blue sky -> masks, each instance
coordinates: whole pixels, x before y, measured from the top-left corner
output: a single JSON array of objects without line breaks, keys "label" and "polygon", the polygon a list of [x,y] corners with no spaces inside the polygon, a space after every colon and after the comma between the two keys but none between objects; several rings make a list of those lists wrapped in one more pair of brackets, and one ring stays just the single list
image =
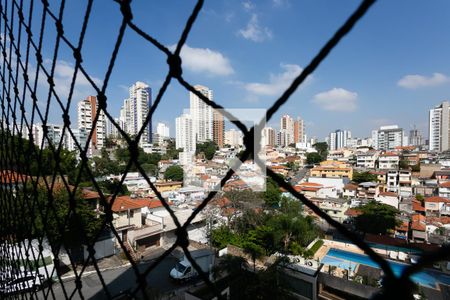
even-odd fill
[{"label": "blue sky", "polygon": [[[342,41],[316,71],[268,123],[278,128],[280,114],[300,115],[306,122],[307,135],[322,138],[338,128],[351,130],[355,136],[364,137],[380,125],[397,124],[408,130],[414,123],[426,137],[428,110],[450,96],[450,2],[446,0],[423,1],[415,0],[381,1],[377,2],[368,13]],[[191,84],[203,84],[214,90],[214,100],[227,108],[268,108],[336,30],[361,2],[354,0],[339,1],[325,0],[308,1],[294,0],[278,0],[242,1],[216,0],[206,2],[182,52],[184,76]],[[127,96],[127,87],[139,80],[149,83],[155,96],[168,70],[165,56],[131,30],[127,29],[108,88],[108,110],[117,117],[120,107]],[[95,1],[83,49],[83,64],[98,84],[102,83],[121,20],[119,6],[112,1]],[[132,4],[135,24],[169,47],[177,42],[195,2],[184,0],[151,1],[134,0]],[[158,121],[168,122],[173,136],[175,119],[189,104],[188,92],[173,81],[153,119],[154,125]],[[70,0],[67,5],[63,23],[67,37],[76,44],[85,7],[80,1]],[[72,54],[63,44],[59,51],[56,75],[58,92],[65,98],[70,71],[74,64]],[[55,35],[54,25],[49,22],[44,38],[43,57],[52,58]],[[74,102],[93,93],[86,81],[81,78],[77,81]],[[49,121],[59,123],[61,113],[52,105]],[[76,106],[73,102],[71,114],[76,125]],[[40,18],[34,17],[34,33],[39,27]],[[56,13],[59,4],[53,1],[51,7]]]}]

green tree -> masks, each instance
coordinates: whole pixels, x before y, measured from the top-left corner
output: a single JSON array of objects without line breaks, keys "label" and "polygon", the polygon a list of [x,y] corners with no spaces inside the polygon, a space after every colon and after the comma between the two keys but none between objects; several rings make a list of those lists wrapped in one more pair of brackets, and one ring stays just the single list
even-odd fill
[{"label": "green tree", "polygon": [[196,155],[202,153],[204,154],[206,159],[209,160],[210,160],[213,158],[216,151],[217,149],[218,151],[218,146],[212,141],[205,141],[207,142],[200,143],[196,145]]},{"label": "green tree", "polygon": [[119,196],[120,195],[130,195],[130,193],[126,185],[120,184],[120,181],[116,179],[112,179],[114,180],[107,180],[98,182],[98,184],[102,190],[103,194],[113,194],[117,192]]},{"label": "green tree", "polygon": [[407,160],[403,159],[402,158],[399,162],[399,169],[409,169],[409,165]]},{"label": "green tree", "polygon": [[420,164],[415,164],[417,165],[413,165],[411,168],[411,171],[414,172],[420,172]]},{"label": "green tree", "polygon": [[328,153],[328,144],[325,142],[317,142],[319,143],[315,143],[313,146],[321,157],[323,162],[324,159],[325,160],[326,160]]},{"label": "green tree", "polygon": [[264,249],[258,244],[255,241],[256,237],[254,240],[253,236],[248,236],[246,241],[243,242],[242,247],[245,253],[249,255],[253,262],[253,266],[255,272],[256,270],[256,260],[260,258],[264,255]]},{"label": "green tree", "polygon": [[365,233],[380,234],[386,234],[390,230],[394,229],[398,223],[396,219],[396,215],[398,214],[398,210],[393,207],[392,206],[373,201],[372,201],[367,204],[357,209],[363,213],[355,218],[355,225],[357,229]]},{"label": "green tree", "polygon": [[353,174],[352,182],[353,180],[355,183],[370,182],[376,182],[378,181],[377,176],[368,172],[356,172],[356,170]]},{"label": "green tree", "polygon": [[168,160],[178,159],[179,155],[179,151],[180,152],[183,150],[181,149],[176,149],[176,145],[174,141],[172,140],[168,140],[164,143],[166,143],[166,154],[163,155],[161,159]]},{"label": "green tree", "polygon": [[183,181],[183,170],[180,166],[176,165],[172,165],[174,166],[169,166],[164,173],[164,177],[166,180],[179,181]]},{"label": "green tree", "polygon": [[270,177],[268,177],[266,183],[266,190],[263,194],[263,198],[265,202],[266,206],[270,207],[271,208],[279,207],[279,206],[281,199],[281,192],[279,187],[277,183]]},{"label": "green tree", "polygon": [[424,196],[421,194],[416,194],[415,197],[419,202],[420,200],[422,207],[424,204]]},{"label": "green tree", "polygon": [[225,248],[226,246],[230,244],[234,244],[236,242],[236,238],[234,233],[233,233],[229,227],[225,226],[222,226],[218,228],[211,231],[211,242],[213,246],[219,249]]},{"label": "green tree", "polygon": [[324,160],[322,158],[322,157],[319,153],[315,152],[312,152],[307,154],[307,164],[311,165],[319,163]]}]

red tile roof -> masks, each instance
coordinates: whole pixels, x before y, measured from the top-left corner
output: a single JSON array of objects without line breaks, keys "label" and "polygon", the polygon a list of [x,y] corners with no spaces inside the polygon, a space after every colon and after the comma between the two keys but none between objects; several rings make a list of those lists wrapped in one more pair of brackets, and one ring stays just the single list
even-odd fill
[{"label": "red tile roof", "polygon": [[440,187],[446,188],[450,188],[450,181],[446,181],[448,182],[442,182],[440,185]]},{"label": "red tile roof", "polygon": [[425,223],[417,221],[418,222],[412,222],[411,227],[414,230],[420,231],[424,231],[426,230],[426,226]]},{"label": "red tile roof", "polygon": [[361,215],[362,213],[361,211],[356,209],[350,208],[344,213],[344,214],[351,217],[355,217]]},{"label": "red tile roof", "polygon": [[354,184],[348,183],[350,184],[346,184],[344,187],[344,190],[355,190],[355,192],[358,188],[358,186]]},{"label": "red tile roof", "polygon": [[100,194],[98,192],[89,190],[87,189],[82,189],[82,195],[83,199],[98,199],[100,198]]},{"label": "red tile roof", "polygon": [[399,231],[408,231],[409,229],[409,222],[405,221],[403,221],[400,225],[395,227],[396,230]]},{"label": "red tile roof", "polygon": [[428,202],[438,202],[436,203],[440,202],[449,203],[450,201],[449,199],[443,197],[435,196],[431,196],[433,197],[428,197],[423,201]]},{"label": "red tile roof", "polygon": [[382,196],[396,197],[397,199],[398,195],[396,193],[388,191],[384,192],[380,192],[379,195]]},{"label": "red tile roof", "polygon": [[323,187],[323,185],[318,183],[308,182],[304,182],[297,185],[302,187],[304,186],[313,187]]},{"label": "red tile roof", "polygon": [[413,222],[417,222],[422,221],[420,222],[425,222],[426,219],[425,216],[424,216],[420,214],[416,214],[412,215],[412,220]]},{"label": "red tile roof", "polygon": [[385,171],[369,171],[370,174],[377,175],[386,175],[387,172]]},{"label": "red tile roof", "polygon": [[[115,212],[119,212],[129,210],[127,209],[133,210],[142,208],[147,207],[151,209],[154,208],[162,207],[163,205],[159,199],[141,198],[133,199],[129,197],[131,196],[120,196],[115,199],[115,200],[112,206],[112,211]],[[169,202],[168,204],[170,205],[173,203]]]},{"label": "red tile roof", "polygon": [[21,174],[11,170],[1,170],[0,173],[0,182],[3,184],[16,183],[21,183],[29,177],[26,175]]},{"label": "red tile roof", "polygon": [[412,203],[412,208],[414,211],[418,211],[423,212],[425,211],[425,209],[422,205],[420,201],[416,200],[413,200]]}]

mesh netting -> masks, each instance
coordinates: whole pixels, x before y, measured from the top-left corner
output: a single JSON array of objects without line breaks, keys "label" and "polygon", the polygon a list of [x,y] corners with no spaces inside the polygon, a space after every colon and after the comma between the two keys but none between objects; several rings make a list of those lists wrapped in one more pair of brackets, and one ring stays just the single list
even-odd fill
[{"label": "mesh netting", "polygon": [[[184,223],[180,222],[171,207],[152,182],[139,162],[139,142],[172,81],[176,82],[215,109],[219,109],[244,135],[245,150],[240,157],[241,161],[248,159],[255,150],[254,139],[255,131],[261,131],[263,123],[249,128],[230,114],[221,106],[207,98],[184,79],[180,53],[201,10],[204,1],[198,0],[188,20],[173,52],[133,22],[133,12],[129,0],[116,0],[117,8],[121,12],[122,20],[108,63],[106,74],[100,81],[90,75],[83,63],[83,45],[93,6],[93,0],[87,0],[78,40],[69,38],[64,29],[65,0],[61,0],[58,11],[53,11],[47,0],[5,0],[0,4],[1,18],[0,25],[1,39],[0,43],[2,60],[0,68],[2,117],[0,139],[0,167],[2,180],[0,198],[1,238],[1,267],[2,275],[26,269],[34,270],[42,266],[50,251],[55,266],[60,265],[59,257],[65,256],[73,272],[73,281],[68,282],[57,268],[44,268],[47,278],[54,277],[55,281],[49,281],[42,289],[11,297],[24,298],[85,298],[84,291],[86,284],[82,277],[87,273],[96,275],[103,288],[102,295],[105,299],[117,297],[106,283],[93,246],[107,230],[111,231],[129,263],[136,280],[127,288],[126,297],[153,298],[146,277],[179,246],[207,286],[218,298],[222,298],[214,282],[204,273],[188,251],[189,242],[187,228],[219,191],[211,191]],[[131,30],[166,56],[169,69],[139,132],[133,138],[127,134],[108,111],[107,88],[127,29]],[[119,188],[132,168],[136,169],[145,179],[174,221],[176,228],[176,242],[144,268],[139,266],[122,235],[114,228],[112,207],[119,194]],[[81,77],[85,78],[96,94],[98,108],[92,123],[92,129],[103,115],[115,128],[126,143],[130,158],[114,194],[105,196],[91,169],[89,147],[93,138],[93,129],[83,142],[71,127],[72,122],[69,111],[73,105],[76,81]],[[413,287],[409,277],[431,263],[448,257],[448,247],[442,247],[436,252],[423,255],[417,264],[408,266],[400,276],[395,276],[389,264],[358,236],[333,219],[273,172],[255,156],[256,161],[279,186],[285,189],[361,249],[380,266],[385,275],[383,297],[408,297]],[[366,13],[375,1],[365,0],[325,44],[301,73],[267,111],[266,120],[270,120],[278,110]],[[74,65],[67,96],[58,92],[58,83],[55,79],[55,71],[62,44],[72,52]],[[100,216],[77,201],[82,192],[80,182],[91,181],[103,210]],[[66,166],[63,143],[67,134],[73,139],[77,157],[71,158],[80,162],[76,170],[67,170]],[[55,143],[48,126],[49,116],[56,111],[61,113],[63,121],[59,143]],[[32,126],[41,122],[43,130],[41,145],[37,148]],[[68,250],[75,243],[83,244],[86,254],[81,264],[75,251]],[[43,58],[43,48],[53,45],[53,57],[49,60]],[[233,176],[234,172],[231,168],[220,181],[221,188]],[[44,37],[49,27],[56,32],[54,41]],[[71,171],[73,175],[73,182],[69,182],[67,175]],[[39,91],[45,82],[45,92]]]}]

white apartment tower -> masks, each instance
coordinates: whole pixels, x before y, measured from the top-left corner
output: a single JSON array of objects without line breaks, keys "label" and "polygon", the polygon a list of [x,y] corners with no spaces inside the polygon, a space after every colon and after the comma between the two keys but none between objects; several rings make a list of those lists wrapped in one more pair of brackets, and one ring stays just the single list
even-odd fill
[{"label": "white apartment tower", "polygon": [[264,127],[262,131],[262,141],[261,146],[263,147],[267,146],[272,147],[274,147],[276,143],[276,134],[274,129],[270,127]]},{"label": "white apartment tower", "polygon": [[330,151],[337,150],[347,147],[348,140],[351,139],[351,132],[347,130],[341,130],[339,129],[334,132],[331,132],[329,136],[329,147]]},{"label": "white apartment tower", "polygon": [[440,152],[448,150],[450,147],[449,143],[450,139],[450,107],[448,101],[444,101],[439,105],[429,111],[429,151],[438,151]]},{"label": "white apartment tower", "polygon": [[[191,92],[190,93],[190,114],[192,118],[194,134],[197,142],[213,141],[213,111],[212,107],[202,101],[198,96]],[[213,92],[209,88],[199,85],[193,87],[207,98],[212,101],[213,99]]]},{"label": "white apartment tower", "polygon": [[176,148],[178,149],[182,148],[184,152],[195,152],[196,148],[196,142],[194,130],[194,125],[192,116],[189,114],[182,114],[180,117],[176,118]]},{"label": "white apartment tower", "polygon": [[227,144],[233,147],[243,146],[243,137],[241,131],[239,130],[233,129],[229,129],[231,130],[225,131],[224,137],[225,135],[225,144]]},{"label": "white apartment tower", "polygon": [[404,134],[403,129],[398,127],[398,125],[391,125],[387,126],[381,126],[379,130],[373,130],[372,133],[373,144],[375,149],[380,150],[393,150],[397,147],[405,146],[403,145],[407,144],[403,142],[407,140]]},{"label": "white apartment tower", "polygon": [[81,100],[78,104],[78,129],[87,133],[87,136],[91,135],[90,149],[94,154],[97,150],[101,150],[105,145],[106,138],[107,132],[106,121],[106,117],[103,111],[99,112],[99,116],[94,129],[93,127],[95,118],[97,114],[97,100],[95,96],[88,96],[85,100]]},{"label": "white apartment tower", "polygon": [[282,138],[284,141],[283,146],[286,146],[290,144],[294,143],[294,122],[293,118],[288,115],[284,115],[281,117],[280,124],[280,132],[282,132],[283,138]]},{"label": "white apartment tower", "polygon": [[[129,88],[129,98],[125,100],[120,112],[120,122],[122,129],[130,135],[134,135],[138,134],[144,123],[152,103],[151,96],[151,88],[145,83],[138,81]],[[140,144],[147,143],[152,143],[152,125],[151,119],[145,128],[142,136],[140,140]]]}]

